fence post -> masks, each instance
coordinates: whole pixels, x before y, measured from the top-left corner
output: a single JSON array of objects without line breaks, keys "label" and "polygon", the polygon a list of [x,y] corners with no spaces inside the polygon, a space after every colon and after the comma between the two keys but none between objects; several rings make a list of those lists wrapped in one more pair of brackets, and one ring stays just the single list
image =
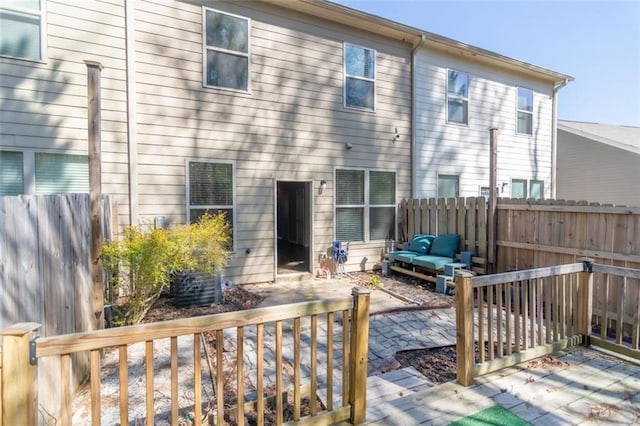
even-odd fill
[{"label": "fence post", "polygon": [[366,400],[368,349],[369,319],[370,290],[355,286],[352,290],[352,295],[354,299],[354,307],[351,320],[351,349],[349,367],[350,372],[349,377],[349,402],[351,406],[351,424],[360,424],[364,422],[366,417]]},{"label": "fence post", "polygon": [[587,258],[581,258],[584,267],[583,272],[580,272],[578,278],[578,333],[583,336],[583,344],[588,345],[589,343],[589,337],[591,334],[591,329],[593,294],[593,272],[592,274],[593,259]]},{"label": "fence post", "polygon": [[456,286],[456,350],[457,362],[456,371],[458,383],[464,386],[470,386],[473,381],[473,369],[475,352],[474,349],[474,336],[473,299],[472,274],[464,271],[456,271],[456,276],[455,280]]},{"label": "fence post", "polygon": [[2,358],[0,384],[1,393],[1,413],[0,424],[7,425],[20,425],[31,426],[37,424],[37,404],[38,400],[37,387],[37,364],[30,364],[30,342],[35,336],[35,332],[41,325],[36,323],[18,323],[0,331],[0,337],[2,341]]}]

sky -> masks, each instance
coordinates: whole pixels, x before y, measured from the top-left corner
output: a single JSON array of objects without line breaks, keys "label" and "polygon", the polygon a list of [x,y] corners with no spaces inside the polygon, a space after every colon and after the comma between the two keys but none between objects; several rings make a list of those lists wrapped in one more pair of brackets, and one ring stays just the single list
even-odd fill
[{"label": "sky", "polygon": [[507,1],[355,0],[332,0],[340,4],[478,47],[571,76],[576,79],[559,91],[558,119],[640,127],[640,0],[614,1],[589,1],[585,0],[561,1]]}]

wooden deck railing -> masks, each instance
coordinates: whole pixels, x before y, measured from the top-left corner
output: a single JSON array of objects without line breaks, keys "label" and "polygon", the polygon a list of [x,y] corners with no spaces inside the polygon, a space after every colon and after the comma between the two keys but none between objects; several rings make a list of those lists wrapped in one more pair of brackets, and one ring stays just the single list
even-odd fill
[{"label": "wooden deck railing", "polygon": [[[470,385],[474,377],[494,371],[581,343],[597,345],[622,354],[640,359],[640,307],[636,302],[634,311],[625,313],[625,298],[631,297],[640,303],[640,270],[595,264],[588,258],[581,263],[577,263],[491,275],[477,276],[462,272],[456,277],[457,319],[457,377],[459,382],[466,386]],[[611,285],[618,285],[616,308],[611,312],[606,304],[601,304],[599,313],[594,316],[594,302],[607,292]],[[601,331],[599,337],[593,336],[593,329]],[[594,286],[594,274],[598,283],[599,287]]]},{"label": "wooden deck railing", "polygon": [[[265,395],[275,401],[275,423],[280,424],[288,420],[283,417],[283,400],[291,402],[294,422],[309,420],[316,424],[330,424],[345,421],[355,424],[363,423],[365,416],[369,313],[369,290],[354,287],[351,298],[314,301],[96,331],[34,339],[38,324],[20,324],[3,331],[0,392],[2,424],[34,425],[37,421],[37,360],[47,357],[59,357],[59,381],[62,392],[58,424],[67,425],[72,421],[70,385],[72,355],[85,351],[90,351],[91,424],[101,424],[101,354],[105,348],[118,348],[119,424],[129,424],[129,386],[130,366],[127,356],[129,345],[145,342],[146,424],[154,424],[154,343],[160,339],[170,339],[171,423],[177,426],[182,408],[178,404],[178,364],[185,354],[178,351],[178,336],[193,336],[191,359],[193,370],[192,387],[189,391],[193,396],[193,424],[200,425],[203,419],[201,333],[210,332],[215,336],[215,401],[215,424],[224,424],[226,412],[240,425],[244,422],[246,406],[244,380],[248,373],[245,368],[248,355],[244,353],[246,328],[255,326],[255,412],[258,424],[264,424]],[[223,359],[225,337],[222,331],[235,328],[235,359],[234,364],[237,399],[232,410],[224,399],[225,374]],[[275,367],[275,385],[265,386],[265,325],[275,328],[275,349],[275,359],[266,359],[267,364]],[[317,364],[320,359],[326,362],[326,375],[321,383],[326,389],[325,410],[318,412],[316,391],[321,387]],[[302,384],[302,345],[307,345],[309,383]],[[291,357],[292,383],[288,386],[283,383],[284,357]],[[283,332],[291,332],[293,354],[283,354]],[[318,318],[326,314],[326,341],[318,339]],[[300,415],[303,389],[308,389],[309,416]],[[334,314],[342,315],[342,336],[334,337]],[[341,407],[334,407],[334,387],[342,389]],[[302,333],[300,321],[309,318],[309,327]],[[334,351],[341,354],[342,360],[334,360]],[[320,358],[318,348],[326,348]],[[180,395],[186,391],[180,387]],[[342,377],[335,380],[336,373]]]}]

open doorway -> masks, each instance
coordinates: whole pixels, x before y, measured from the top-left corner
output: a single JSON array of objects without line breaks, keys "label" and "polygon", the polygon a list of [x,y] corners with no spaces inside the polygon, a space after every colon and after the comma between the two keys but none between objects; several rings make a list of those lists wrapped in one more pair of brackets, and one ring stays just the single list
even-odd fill
[{"label": "open doorway", "polygon": [[311,209],[310,205],[311,195],[311,182],[277,181],[276,214],[277,220],[276,257],[277,275],[298,274],[311,272],[310,258],[311,222]]}]

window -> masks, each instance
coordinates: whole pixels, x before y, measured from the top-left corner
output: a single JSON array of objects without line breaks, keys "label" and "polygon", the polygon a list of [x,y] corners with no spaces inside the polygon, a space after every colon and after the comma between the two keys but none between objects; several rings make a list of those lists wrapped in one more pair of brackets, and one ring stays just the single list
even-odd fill
[{"label": "window", "polygon": [[249,91],[249,49],[250,31],[249,19],[216,11],[211,9],[203,8],[204,18],[204,75],[205,86],[222,88],[243,91]]},{"label": "window", "polygon": [[343,241],[366,241],[390,239],[395,239],[396,208],[395,201],[396,197],[395,172],[352,170],[336,170],[336,239]]},{"label": "window", "polygon": [[452,70],[448,70],[447,87],[447,122],[451,123],[468,124],[468,94],[469,78],[467,74]]},{"label": "window", "polygon": [[437,188],[437,197],[459,197],[459,176],[455,175],[438,175]]},{"label": "window", "polygon": [[528,135],[533,135],[533,92],[528,89],[518,87],[517,114],[517,133]]},{"label": "window", "polygon": [[0,163],[3,167],[0,167],[0,195],[18,195],[24,193],[23,158],[22,153],[20,152],[0,151]]},{"label": "window", "polygon": [[41,61],[45,56],[44,51],[45,39],[44,32],[45,26],[43,20],[46,15],[43,10],[44,0],[5,0],[1,2],[0,11],[0,55],[4,56]]},{"label": "window", "polygon": [[527,179],[512,179],[511,186],[511,198],[527,198]]},{"label": "window", "polygon": [[35,153],[35,184],[36,194],[80,193],[89,193],[89,174],[88,157],[84,155],[52,154],[45,153]]},{"label": "window", "polygon": [[539,180],[531,180],[529,183],[529,190],[530,198],[539,199],[543,199],[544,197],[544,182]]},{"label": "window", "polygon": [[375,104],[375,51],[373,50],[345,43],[344,48],[345,77],[344,90],[345,107],[369,110],[373,111]]},{"label": "window", "polygon": [[187,219],[189,223],[194,223],[206,212],[214,214],[221,212],[225,213],[227,221],[233,230],[234,210],[234,188],[233,163],[221,163],[197,161],[188,161],[187,171],[188,175],[187,180],[188,184],[187,191]]}]

